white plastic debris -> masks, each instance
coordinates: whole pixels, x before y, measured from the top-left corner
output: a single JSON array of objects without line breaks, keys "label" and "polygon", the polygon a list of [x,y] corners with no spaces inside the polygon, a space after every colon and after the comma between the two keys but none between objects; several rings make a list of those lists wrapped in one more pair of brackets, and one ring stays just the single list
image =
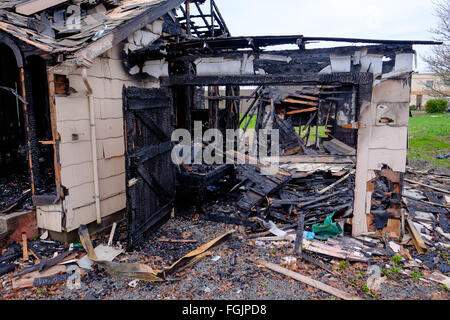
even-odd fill
[{"label": "white plastic debris", "polygon": [[47,239],[49,234],[47,229],[46,231],[41,234],[40,238],[41,240],[45,240]]},{"label": "white plastic debris", "polygon": [[298,260],[295,257],[291,256],[286,256],[282,258],[282,261],[287,264],[295,263]]},{"label": "white plastic debris", "polygon": [[265,242],[257,240],[255,241],[255,245],[262,247],[265,247],[266,246]]},{"label": "white plastic debris", "polygon": [[68,250],[71,251],[73,251],[73,243],[70,243],[69,248]]},{"label": "white plastic debris", "polygon": [[238,294],[242,292],[243,291],[240,289],[235,292]]},{"label": "white plastic debris", "polygon": [[204,288],[204,290],[206,293],[210,293],[212,291],[209,287],[205,287],[207,288]]},{"label": "white plastic debris", "polygon": [[74,265],[69,265],[67,268],[66,273],[70,275],[69,276],[66,282],[66,285],[67,289],[72,290],[77,290],[81,288],[81,280],[80,269],[78,266]]},{"label": "white plastic debris", "polygon": [[380,290],[381,286],[381,285],[386,279],[386,277],[381,277],[381,268],[377,265],[371,265],[370,267],[369,265],[367,272],[370,276],[368,278],[366,282],[367,287],[371,290],[375,290],[376,291]]},{"label": "white plastic debris", "polygon": [[139,280],[137,279],[134,280],[128,283],[128,287],[129,286],[133,288],[136,288],[138,284]]},{"label": "white plastic debris", "polygon": [[389,242],[389,247],[396,253],[398,253],[400,250],[400,246],[394,242],[392,241]]},{"label": "white plastic debris", "polygon": [[276,236],[280,237],[284,237],[288,234],[286,232],[280,229],[271,221],[269,221],[270,227],[269,232],[270,232]]},{"label": "white plastic debris", "polygon": [[211,259],[211,260],[215,262],[216,262],[221,259],[221,256],[217,256],[219,255],[216,256]]},{"label": "white plastic debris", "polygon": [[[115,257],[116,257],[124,251],[123,249],[119,249],[101,244],[94,249],[94,250],[98,259],[98,260],[105,261],[113,261]],[[90,270],[92,266],[93,262],[89,259],[87,255],[84,256],[84,257],[80,259],[77,263],[81,268]]]}]

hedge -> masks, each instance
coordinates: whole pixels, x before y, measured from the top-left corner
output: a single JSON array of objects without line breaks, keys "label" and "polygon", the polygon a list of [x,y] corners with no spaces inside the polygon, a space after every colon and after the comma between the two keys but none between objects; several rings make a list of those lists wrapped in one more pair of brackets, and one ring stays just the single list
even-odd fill
[{"label": "hedge", "polygon": [[427,113],[442,113],[446,110],[448,103],[449,102],[443,99],[431,99],[433,100],[428,100],[426,104],[425,109]]}]

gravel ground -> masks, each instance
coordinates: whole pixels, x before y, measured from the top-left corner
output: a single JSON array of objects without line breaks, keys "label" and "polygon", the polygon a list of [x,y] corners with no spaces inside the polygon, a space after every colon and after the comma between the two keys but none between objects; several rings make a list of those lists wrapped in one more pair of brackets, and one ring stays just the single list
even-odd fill
[{"label": "gravel ground", "polygon": [[[237,230],[231,238],[191,268],[176,274],[170,282],[154,283],[139,281],[135,287],[128,285],[133,279],[121,279],[96,268],[82,276],[80,290],[70,290],[63,284],[48,287],[25,289],[18,291],[4,290],[0,291],[1,299],[60,299],[75,300],[120,299],[145,300],[149,299],[160,300],[168,299],[197,300],[317,300],[335,300],[333,296],[260,266],[253,261],[258,258],[283,265],[282,258],[292,254],[293,244],[286,242],[271,243],[267,242],[266,247],[257,246],[254,241],[247,238],[242,227],[200,220],[190,217],[178,217],[167,222],[143,246],[135,251],[120,254],[115,261],[146,263],[156,269],[167,267],[185,254],[229,230]],[[378,292],[367,292],[363,289],[367,279],[367,263],[345,263],[338,261],[330,261],[324,262],[338,272],[335,276],[309,263],[298,260],[285,267],[365,299],[450,299],[449,293],[438,284],[415,279],[401,272],[388,276]],[[181,239],[185,238],[197,240],[197,243],[179,243],[159,242],[157,238]],[[388,257],[377,258],[376,264],[382,266],[390,261]],[[108,235],[96,236],[95,244],[105,243]],[[220,260],[213,259],[220,256]]]}]

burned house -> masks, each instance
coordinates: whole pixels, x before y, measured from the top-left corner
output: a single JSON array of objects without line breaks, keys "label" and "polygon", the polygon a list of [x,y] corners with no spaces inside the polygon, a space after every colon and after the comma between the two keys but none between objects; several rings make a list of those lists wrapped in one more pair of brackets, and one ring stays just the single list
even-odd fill
[{"label": "burned house", "polygon": [[[271,125],[280,129],[283,144],[280,162],[294,168],[331,164],[346,164],[356,166],[351,224],[353,235],[360,235],[372,228],[376,210],[377,178],[387,179],[391,196],[388,206],[384,210],[390,212],[385,230],[397,235],[401,222],[400,196],[406,164],[409,103],[414,56],[413,44],[435,44],[431,42],[306,37],[302,36],[232,37],[215,1],[151,0],[93,1],[11,1],[0,4],[1,88],[1,160],[2,210],[6,215],[23,208],[35,213],[37,227],[51,232],[52,236],[63,239],[82,225],[100,228],[126,216],[132,241],[139,242],[145,233],[169,216],[174,206],[176,169],[170,158],[172,144],[170,136],[174,128],[193,130],[195,121],[201,121],[204,128],[234,129],[248,126],[247,116],[256,117],[256,131]],[[321,49],[309,49],[309,43],[318,41],[346,42],[352,45]],[[240,102],[245,99],[253,101],[242,118],[239,112]],[[250,86],[256,88],[250,96],[242,96],[240,88]],[[270,50],[277,45],[295,45],[293,50]]]}]

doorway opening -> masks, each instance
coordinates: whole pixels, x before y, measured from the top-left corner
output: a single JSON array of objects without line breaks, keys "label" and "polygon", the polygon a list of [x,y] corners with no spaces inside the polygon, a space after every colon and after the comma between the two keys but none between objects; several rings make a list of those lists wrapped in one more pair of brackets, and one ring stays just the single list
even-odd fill
[{"label": "doorway opening", "polygon": [[31,204],[31,185],[27,152],[27,144],[25,118],[23,104],[21,100],[21,94],[22,90],[20,78],[20,72],[13,50],[5,44],[0,44],[0,122],[0,212],[7,212],[17,208],[16,203],[27,199],[19,206],[24,207]]}]

